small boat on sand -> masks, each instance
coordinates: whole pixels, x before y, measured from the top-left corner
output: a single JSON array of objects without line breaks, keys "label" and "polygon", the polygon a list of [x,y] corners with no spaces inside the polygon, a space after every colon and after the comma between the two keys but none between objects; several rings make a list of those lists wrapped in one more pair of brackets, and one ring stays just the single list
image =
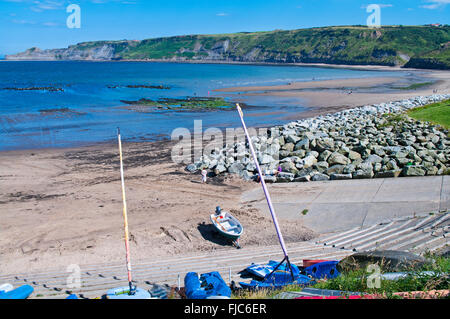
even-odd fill
[{"label": "small boat on sand", "polygon": [[240,248],[238,241],[239,237],[243,234],[243,227],[241,223],[232,215],[228,212],[222,211],[220,207],[218,206],[215,213],[210,215],[211,221],[219,233],[233,242],[233,244]]}]

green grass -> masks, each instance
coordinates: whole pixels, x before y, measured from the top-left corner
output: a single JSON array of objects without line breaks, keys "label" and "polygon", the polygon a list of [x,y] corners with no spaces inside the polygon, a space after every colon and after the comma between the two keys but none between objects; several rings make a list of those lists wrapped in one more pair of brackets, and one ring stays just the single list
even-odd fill
[{"label": "green grass", "polygon": [[122,100],[121,102],[131,105],[142,105],[146,106],[155,107],[159,109],[180,110],[204,110],[225,109],[229,109],[233,107],[233,105],[222,98],[218,97],[193,97],[195,98],[178,99],[162,98],[157,100],[153,100],[144,98],[136,101],[128,101]]},{"label": "green grass", "polygon": [[450,69],[450,46],[447,41],[447,43],[441,44],[440,48],[424,54],[420,54],[412,58],[405,66],[415,68],[420,68],[427,65],[427,68],[444,69]]},{"label": "green grass", "polygon": [[195,53],[190,58],[198,57],[198,53],[194,51],[195,44],[200,45],[207,50],[211,50],[215,45],[225,41],[229,41],[228,51],[221,53],[223,58],[243,57],[258,48],[255,58],[260,61],[268,60],[273,61],[281,57],[289,62],[327,62],[341,64],[377,64],[388,65],[405,64],[398,54],[405,54],[411,56],[421,55],[434,50],[439,50],[442,43],[450,42],[450,27],[437,28],[417,26],[405,27],[385,27],[375,30],[364,27],[349,27],[328,27],[293,30],[281,30],[266,32],[240,33],[212,35],[195,35],[145,40],[123,54],[124,60],[131,57],[160,58],[170,58],[176,55],[183,49]]},{"label": "green grass", "polygon": [[169,59],[179,56],[192,60],[204,58],[210,50],[218,49],[224,42],[228,42],[227,50],[222,50],[214,52],[221,55],[221,60],[227,59],[241,61],[245,61],[247,56],[252,56],[252,61],[265,62],[289,62],[379,65],[403,65],[407,62],[404,57],[411,57],[412,64],[417,59],[419,67],[427,67],[430,62],[433,68],[441,68],[450,67],[449,51],[445,44],[450,42],[450,26],[444,26],[439,28],[427,26],[384,26],[378,29],[371,29],[365,26],[342,26],[338,27],[325,27],[291,30],[281,30],[258,32],[243,32],[226,34],[206,35],[190,35],[148,39],[140,41],[97,41],[80,43],[70,47],[82,50],[90,50],[107,44],[114,47],[115,58],[124,60],[137,59]]},{"label": "green grass", "polygon": [[[361,269],[342,274],[338,277],[330,280],[322,280],[311,287],[314,288],[366,293],[383,295],[386,298],[390,298],[395,299],[399,297],[392,294],[398,292],[425,291],[450,289],[450,281],[448,275],[450,271],[450,258],[427,254],[426,257],[433,261],[417,270],[411,271],[409,276],[395,281],[381,280],[380,284],[380,288],[368,288],[368,281],[370,274],[365,269]],[[232,294],[232,299],[270,299],[283,292],[296,291],[301,291],[302,287],[297,285],[291,285],[278,290],[263,289],[255,291],[238,291]],[[433,271],[436,275],[425,275],[420,273],[426,271]]]},{"label": "green grass", "polygon": [[378,125],[377,128],[380,129],[388,127],[395,127],[399,125],[406,120],[406,116],[404,114],[400,113],[401,114],[383,114],[382,117],[384,120],[384,122],[383,123]]},{"label": "green grass", "polygon": [[393,89],[406,90],[414,90],[428,86],[432,85],[434,83],[432,82],[424,82],[420,83],[415,83],[410,85],[406,87],[392,87]]},{"label": "green grass", "polygon": [[412,109],[407,112],[408,116],[421,121],[425,121],[440,125],[447,129],[450,129],[450,99],[444,101]]},{"label": "green grass", "polygon": [[[313,286],[315,288],[336,290],[356,292],[362,292],[370,294],[379,294],[384,295],[388,298],[397,298],[392,294],[396,292],[423,291],[450,289],[450,283],[448,275],[450,271],[450,258],[434,256],[427,255],[435,261],[422,267],[422,268],[409,272],[409,276],[395,281],[385,280],[380,280],[380,288],[369,288],[368,281],[370,274],[364,269],[355,270],[344,274],[334,279],[320,282]],[[436,275],[430,275],[420,274],[424,271],[434,271]]]},{"label": "green grass", "polygon": [[271,299],[275,297],[277,295],[283,292],[298,291],[299,291],[303,288],[299,285],[289,285],[279,289],[270,289],[248,290],[240,290],[236,292],[235,292],[231,295],[231,299]]}]

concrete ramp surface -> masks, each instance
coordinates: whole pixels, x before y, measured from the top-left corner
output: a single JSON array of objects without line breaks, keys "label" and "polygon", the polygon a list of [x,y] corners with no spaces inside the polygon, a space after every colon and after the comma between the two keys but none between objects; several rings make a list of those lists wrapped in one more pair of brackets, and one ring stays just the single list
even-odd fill
[{"label": "concrete ramp surface", "polygon": [[[272,201],[279,218],[301,220],[305,226],[319,233],[343,230],[359,226],[367,226],[387,220],[400,217],[412,217],[419,214],[432,212],[447,211],[449,207],[450,187],[450,176],[429,176],[423,177],[372,179],[297,183],[273,184],[269,186]],[[243,203],[254,207],[269,215],[269,213],[264,195],[261,189],[256,188],[250,191],[245,192],[242,196]],[[302,214],[303,210],[307,210],[306,214]]]}]

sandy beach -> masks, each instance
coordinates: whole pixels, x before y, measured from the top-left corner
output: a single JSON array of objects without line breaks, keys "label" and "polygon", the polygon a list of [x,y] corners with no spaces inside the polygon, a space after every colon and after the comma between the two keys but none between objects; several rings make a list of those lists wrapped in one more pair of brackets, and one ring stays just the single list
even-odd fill
[{"label": "sandy beach", "polygon": [[[5,274],[42,270],[74,264],[78,265],[124,261],[124,254],[122,208],[118,150],[116,144],[64,149],[21,150],[0,152],[0,208],[2,212],[0,240],[0,273]],[[169,154],[173,141],[124,143],[124,161],[132,257],[137,260],[231,248],[230,244],[213,235],[209,217],[217,205],[231,211],[245,226],[245,231],[241,239],[241,246],[258,246],[277,243],[276,234],[271,220],[253,206],[241,202],[242,191],[261,187],[256,183],[244,181],[236,177],[225,178],[217,177],[209,179],[208,184],[202,184],[200,175],[187,173],[184,165],[173,164]],[[404,79],[382,77],[378,78],[306,82],[293,83],[289,85],[230,88],[217,91],[225,95],[240,92],[244,95],[268,95],[286,97],[297,97],[305,100],[309,108],[306,112],[298,112],[297,119],[367,104],[392,101],[420,95],[431,95],[436,89],[438,93],[450,93],[450,72],[430,71],[421,71],[421,76],[435,84],[414,90],[385,90],[389,86],[404,85]],[[313,239],[317,234],[297,222],[280,219],[280,223],[287,243]]]},{"label": "sandy beach", "polygon": [[[404,77],[380,77],[353,79],[331,80],[299,82],[295,82],[285,85],[263,86],[234,87],[216,90],[230,97],[236,97],[236,92],[241,96],[264,96],[297,98],[309,109],[285,118],[287,121],[335,112],[345,109],[364,105],[381,103],[400,100],[422,95],[445,94],[450,93],[450,71],[428,71],[412,69],[406,69],[383,67],[367,67],[367,70],[390,71],[396,70],[406,72]],[[406,89],[416,84],[420,84],[418,88]],[[362,68],[360,65],[352,68]],[[421,87],[422,84],[428,84]]]},{"label": "sandy beach", "polygon": [[[80,265],[124,261],[123,225],[119,162],[117,144],[75,149],[64,149],[2,152],[0,156],[0,206],[2,211],[0,245],[1,261],[0,273],[7,274],[65,267],[71,264]],[[278,243],[272,221],[250,206],[241,206],[240,196],[244,190],[260,186],[234,178],[227,179],[219,178],[209,179],[207,184],[201,184],[201,175],[186,173],[184,165],[172,164],[170,156],[171,141],[151,143],[123,143],[124,163],[132,257],[134,261],[159,257],[210,251],[218,249],[235,249],[228,243],[213,235],[209,217],[217,205],[232,212],[246,227],[240,242],[243,246],[257,246]],[[296,223],[281,221],[287,242],[296,242],[313,238],[313,232]]]}]

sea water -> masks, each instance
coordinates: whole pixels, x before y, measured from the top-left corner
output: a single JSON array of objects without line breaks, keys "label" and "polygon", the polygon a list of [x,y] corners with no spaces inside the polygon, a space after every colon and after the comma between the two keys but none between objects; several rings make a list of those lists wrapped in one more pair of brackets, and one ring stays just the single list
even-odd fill
[{"label": "sea water", "polygon": [[[267,126],[285,123],[288,116],[305,110],[305,102],[297,98],[256,97],[212,91],[221,88],[243,86],[277,85],[300,81],[386,76],[399,76],[398,72],[365,71],[361,70],[311,67],[260,65],[168,63],[134,62],[0,61],[0,150],[64,147],[71,147],[112,141],[116,136],[116,128],[120,126],[123,139],[129,141],[150,141],[169,137],[174,129],[182,127],[193,131],[194,120],[202,120],[202,128],[216,127],[221,129],[229,127],[241,127],[237,112],[219,110],[185,111],[149,109],[144,112],[129,107],[120,101],[146,99],[222,96],[231,101],[239,101],[251,106],[245,109],[247,126]],[[41,90],[9,90],[4,88],[27,88],[46,87],[61,88],[63,91]],[[137,88],[127,88],[126,85],[164,85],[171,89]]]}]

